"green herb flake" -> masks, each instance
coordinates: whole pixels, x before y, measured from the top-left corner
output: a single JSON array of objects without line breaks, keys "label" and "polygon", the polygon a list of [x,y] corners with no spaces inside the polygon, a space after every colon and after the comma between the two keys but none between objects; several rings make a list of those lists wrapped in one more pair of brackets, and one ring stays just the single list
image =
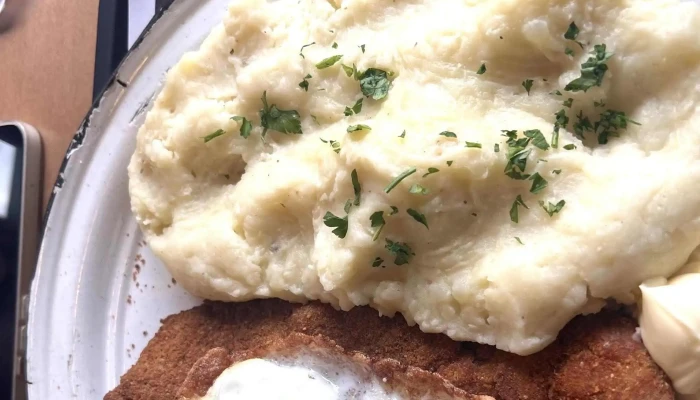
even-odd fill
[{"label": "green herb flake", "polygon": [[520,238],[518,237],[514,237],[514,238],[520,245],[524,245],[524,244]]},{"label": "green herb flake", "polygon": [[235,116],[230,119],[241,123],[239,131],[240,132],[240,136],[247,139],[250,135],[252,130],[252,124],[244,117],[239,116]]},{"label": "green herb flake", "polygon": [[542,208],[546,211],[549,216],[551,217],[555,214],[560,212],[564,207],[566,203],[565,200],[560,200],[560,201],[555,204],[554,204],[550,202],[545,203],[544,201],[540,201],[538,202]]},{"label": "green herb flake", "polygon": [[376,257],[372,263],[372,267],[375,268],[379,267],[383,264],[384,260],[380,257]]},{"label": "green herb flake", "polygon": [[481,75],[485,73],[487,69],[485,63],[482,63],[480,67],[479,68],[476,73],[479,75]]},{"label": "green herb flake", "polygon": [[406,130],[404,130],[401,135],[397,136],[400,138],[405,138],[406,132]]},{"label": "green herb flake", "polygon": [[389,213],[389,217],[390,216],[397,214],[399,211],[399,209],[398,208],[394,206],[390,206],[391,210],[392,209],[391,213]]},{"label": "green herb flake", "polygon": [[429,193],[428,189],[418,184],[415,184],[410,187],[409,192],[409,193],[414,194],[418,194],[425,195]]},{"label": "green herb flake", "polygon": [[607,110],[600,115],[600,120],[594,124],[594,131],[598,133],[598,144],[607,144],[610,137],[618,137],[621,130],[627,129],[628,124],[642,125],[641,124],[627,117],[624,112],[612,110]]},{"label": "green herb flake", "polygon": [[538,173],[533,173],[529,178],[532,182],[532,184],[530,190],[531,193],[536,194],[540,192],[546,188],[548,184],[548,182]]},{"label": "green herb flake", "polygon": [[439,172],[439,170],[438,168],[430,167],[429,169],[428,167],[428,172],[423,175],[423,177],[426,177],[432,174]]},{"label": "green herb flake", "polygon": [[210,134],[203,137],[204,143],[207,143],[212,140],[225,134],[226,133],[223,129],[219,129],[214,132]]},{"label": "green herb flake", "polygon": [[291,133],[296,134],[302,134],[302,131],[299,112],[292,110],[282,110],[276,107],[276,105],[268,106],[266,95],[266,92],[263,92],[262,100],[263,108],[260,113],[261,124],[263,128],[262,136],[264,137],[269,129],[287,134]]},{"label": "green herb flake", "polygon": [[387,72],[383,70],[375,68],[369,68],[361,74],[359,81],[360,81],[360,87],[363,94],[367,97],[371,97],[375,100],[380,100],[386,97],[391,85]]},{"label": "green herb flake", "polygon": [[497,142],[495,145],[494,143],[494,152],[496,153],[500,152],[500,146]]},{"label": "green herb flake", "polygon": [[594,101],[594,104],[593,102],[594,107],[605,107],[606,105],[604,101],[604,100],[601,99],[600,101]]},{"label": "green herb flake", "polygon": [[446,165],[449,167],[451,167],[453,163],[453,161],[451,160],[447,161],[446,160]]},{"label": "green herb flake", "polygon": [[568,40],[576,40],[580,31],[575,22],[571,22],[571,23],[568,28],[564,35],[564,38]]},{"label": "green herb flake", "polygon": [[558,175],[561,174],[562,170],[560,169],[556,169],[552,171],[552,174]]},{"label": "green herb flake", "polygon": [[356,206],[360,206],[361,196],[361,187],[356,169],[352,169],[354,170],[351,173],[351,179],[354,192],[354,200],[353,204]]},{"label": "green herb flake", "polygon": [[563,102],[562,105],[565,107],[570,108],[572,107],[573,99],[574,98],[569,98]]},{"label": "green herb flake", "polygon": [[558,148],[559,138],[559,129],[556,128],[556,126],[553,132],[552,131],[551,142],[551,147],[554,148]]},{"label": "green herb flake", "polygon": [[337,49],[338,47],[338,46],[337,42],[333,42],[332,46],[330,46],[334,49]]},{"label": "green herb flake", "polygon": [[529,208],[524,202],[521,196],[522,195],[518,195],[512,205],[510,211],[510,218],[512,222],[517,223],[519,222],[519,218],[518,207],[521,206],[527,209],[529,209]]},{"label": "green herb flake", "polygon": [[594,128],[589,118],[583,115],[582,109],[577,115],[577,122],[573,126],[575,136],[583,141],[586,132],[593,132]]},{"label": "green herb flake", "polygon": [[465,141],[465,147],[470,148],[477,148],[481,149],[482,147],[481,143],[475,142]]},{"label": "green herb flake", "polygon": [[341,145],[338,141],[332,140],[325,140],[322,138],[319,139],[324,143],[329,143],[334,152],[339,153],[340,153],[341,149]]},{"label": "green herb flake", "polygon": [[574,144],[568,144],[562,147],[566,150],[573,150],[577,148]]},{"label": "green herb flake", "polygon": [[571,48],[567,47],[565,49],[565,54],[569,56],[574,57],[575,55],[574,51]]},{"label": "green herb flake", "polygon": [[607,62],[613,54],[606,52],[606,45],[604,44],[594,45],[594,50],[591,54],[594,56],[588,58],[586,62],[581,65],[581,76],[570,82],[565,86],[564,90],[573,92],[582,91],[586,92],[586,91],[595,86],[601,86],[604,76],[608,69]]},{"label": "green herb flake", "polygon": [[365,51],[365,44],[361,44],[363,45],[358,46],[361,50],[364,55]]},{"label": "green herb flake", "polygon": [[367,125],[362,124],[358,124],[356,125],[352,125],[348,126],[347,131],[348,133],[365,130],[367,131],[371,131],[371,127]]},{"label": "green herb flake", "polygon": [[407,177],[415,173],[417,168],[413,167],[403,172],[391,181],[384,190],[384,192],[388,194],[392,190],[403,180]]},{"label": "green herb flake", "polygon": [[537,129],[527,130],[523,132],[526,137],[532,139],[532,144],[536,147],[542,150],[548,150],[550,147],[541,131]]},{"label": "green herb flake", "polygon": [[438,134],[441,136],[442,136],[450,138],[457,138],[457,136],[454,132],[448,131],[444,131]]},{"label": "green herb flake", "polygon": [[533,85],[533,80],[531,79],[526,79],[526,80],[522,82],[522,85],[525,89],[529,97],[531,89]]},{"label": "green herb flake", "polygon": [[323,220],[325,225],[329,227],[334,228],[331,232],[341,239],[347,235],[348,227],[348,216],[341,218],[335,215],[329,211],[324,216]]},{"label": "green herb flake", "polygon": [[347,200],[344,206],[344,210],[346,214],[349,214],[350,211],[352,206],[352,200]]},{"label": "green herb flake", "polygon": [[345,116],[349,116],[358,114],[361,112],[363,104],[363,98],[359,98],[352,107],[348,107],[346,106],[344,113]]},{"label": "green herb flake", "polygon": [[370,217],[371,228],[376,228],[372,238],[373,242],[377,240],[386,223],[384,216],[384,211],[375,211]]},{"label": "green herb flake", "polygon": [[411,208],[407,209],[407,212],[413,219],[422,224],[427,228],[429,229],[429,227],[425,215]]},{"label": "green herb flake", "polygon": [[395,256],[394,265],[403,265],[409,263],[411,258],[416,254],[412,250],[410,246],[406,243],[402,242],[396,242],[386,239],[386,243],[385,247],[391,254]]},{"label": "green herb flake", "polygon": [[308,92],[309,84],[308,79],[311,79],[313,75],[307,74],[299,84],[299,88],[300,87],[306,91]]},{"label": "green herb flake", "polygon": [[303,52],[304,48],[311,46],[317,43],[313,42],[305,45],[304,45],[301,47],[299,55],[303,58],[305,58],[305,55],[304,57]]},{"label": "green herb flake", "polygon": [[341,55],[336,55],[329,57],[316,64],[316,68],[320,70],[323,69],[327,68],[337,63],[343,56]]},{"label": "green herb flake", "polygon": [[356,80],[359,74],[359,73],[354,63],[352,67],[351,67],[341,63],[341,66],[348,77],[355,77]]}]

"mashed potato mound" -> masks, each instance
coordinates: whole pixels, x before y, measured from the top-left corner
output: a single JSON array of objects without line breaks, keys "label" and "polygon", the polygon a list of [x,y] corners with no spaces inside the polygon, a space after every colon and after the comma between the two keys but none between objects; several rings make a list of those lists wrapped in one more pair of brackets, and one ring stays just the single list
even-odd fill
[{"label": "mashed potato mound", "polygon": [[[273,296],[291,301],[321,300],[344,310],[368,304],[385,316],[398,312],[427,332],[442,332],[457,340],[477,341],[523,355],[538,351],[554,340],[559,330],[577,314],[598,311],[605,298],[633,301],[633,290],[647,278],[672,276],[700,243],[700,8],[695,3],[665,0],[487,0],[348,0],[332,2],[313,0],[237,0],[198,51],[187,53],[169,72],[164,86],[138,135],[136,150],[129,167],[131,205],[153,251],[187,290],[204,298],[234,302]],[[545,150],[530,143],[526,174],[539,174],[547,186],[505,175],[509,146],[501,130],[540,130],[550,145],[556,116],[561,109],[570,120],[560,130],[558,147]],[[591,131],[580,141],[572,127],[588,116],[593,124],[605,110],[619,110],[634,121],[603,145]],[[595,44],[604,44],[611,53],[601,85],[575,92],[562,89],[578,76]],[[303,134],[288,134],[270,129],[263,139],[260,115],[264,91],[269,105],[298,112]],[[386,99],[365,98],[351,68],[361,72],[371,67],[387,71],[392,84]],[[347,215],[347,234],[342,239],[323,220],[329,211],[342,220]],[[383,210],[384,226],[377,238],[369,216]],[[361,189],[359,205],[344,206],[356,197],[350,173],[355,169]],[[417,169],[386,194],[386,185],[411,167]],[[518,195],[529,208],[518,205],[518,223],[512,221],[510,212]],[[563,37],[573,20],[581,31],[573,41]],[[361,112],[347,116],[343,112],[364,97]],[[240,134],[244,121],[233,116],[244,117],[253,124],[248,138]],[[340,61],[320,70],[315,64],[340,54]],[[367,124],[372,129],[348,132],[349,125]],[[221,129],[221,135],[207,142],[202,138]]]}]

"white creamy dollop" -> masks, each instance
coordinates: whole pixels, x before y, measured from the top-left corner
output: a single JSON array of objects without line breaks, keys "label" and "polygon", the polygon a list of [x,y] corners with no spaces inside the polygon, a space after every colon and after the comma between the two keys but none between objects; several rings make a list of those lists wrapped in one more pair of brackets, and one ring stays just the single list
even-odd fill
[{"label": "white creamy dollop", "polygon": [[[443,333],[456,340],[476,341],[524,355],[543,349],[575,315],[597,311],[609,297],[630,303],[639,285],[650,278],[672,276],[700,243],[700,9],[694,2],[666,0],[412,0],[343,0],[337,8],[321,0],[234,0],[223,23],[214,28],[199,50],[187,54],[168,72],[165,84],[138,135],[128,174],[132,209],[151,247],[181,285],[196,296],[228,302],[273,297],[293,301],[319,300],[344,310],[369,304],[385,316],[399,313],[426,332]],[[512,179],[505,175],[507,148],[501,130],[540,130],[550,143],[556,114],[563,109],[570,122],[560,130],[558,147],[545,150],[530,146],[526,173],[537,173],[549,182],[542,191],[531,190],[534,181]],[[606,109],[622,111],[636,122],[601,146],[592,133],[582,142],[572,128],[581,114],[595,122]],[[380,101],[366,97],[360,113],[346,117],[344,110],[363,97],[359,83],[340,64],[352,69],[380,68],[394,73],[388,96]],[[604,43],[612,54],[601,87],[555,95],[579,75],[593,45]],[[285,134],[270,130],[263,141],[259,114],[263,90],[270,105],[299,112],[303,134]],[[345,218],[344,204],[354,197],[351,171],[358,171],[362,202],[349,208],[347,236],[340,238],[323,221],[327,211]],[[410,262],[398,266],[386,240],[410,245]],[[381,210],[387,223],[376,241],[369,216]],[[518,195],[530,208],[520,207],[519,223],[512,223],[509,212]],[[387,183],[412,167],[418,169],[387,194]],[[563,201],[566,207],[552,217],[538,204]],[[563,36],[573,20],[580,28],[579,45]],[[241,122],[243,116],[255,126],[247,139],[240,134]],[[316,64],[335,55],[343,55],[337,64],[321,70]],[[369,124],[371,131],[348,133],[348,125]],[[226,133],[207,143],[202,138],[221,129]],[[427,228],[409,213],[409,208],[425,217]],[[427,188],[427,194],[410,193],[413,184]],[[529,94],[521,84],[530,78],[533,82]],[[335,140],[342,148],[336,153],[329,142]],[[308,92],[299,86],[308,74]],[[465,146],[467,141],[481,143],[481,148]],[[371,267],[379,256],[384,267]],[[456,138],[439,135],[444,131],[452,131]],[[483,63],[487,72],[476,74]]]},{"label": "white creamy dollop", "polygon": [[308,400],[401,400],[402,397],[385,389],[377,378],[358,375],[349,365],[326,365],[327,370],[323,373],[302,363],[298,365],[288,364],[262,359],[250,359],[235,364],[225,370],[216,380],[202,400],[297,400],[301,398]]},{"label": "white creamy dollop", "polygon": [[662,278],[652,279],[640,286],[642,293],[642,310],[640,318],[641,333],[644,344],[655,361],[667,374],[671,379],[675,388],[680,394],[687,395],[684,399],[700,399],[700,263],[690,263],[680,271],[678,275],[669,280]]}]

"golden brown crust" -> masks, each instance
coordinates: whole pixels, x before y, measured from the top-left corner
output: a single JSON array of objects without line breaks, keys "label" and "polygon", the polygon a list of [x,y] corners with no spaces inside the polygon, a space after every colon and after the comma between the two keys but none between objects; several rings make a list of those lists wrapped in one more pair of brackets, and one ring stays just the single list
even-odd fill
[{"label": "golden brown crust", "polygon": [[603,312],[594,316],[578,317],[565,327],[558,340],[543,351],[528,357],[523,357],[499,351],[490,346],[455,342],[443,335],[422,333],[417,327],[408,327],[401,317],[378,317],[376,311],[366,307],[357,307],[348,312],[341,312],[319,303],[300,305],[277,300],[258,300],[244,303],[208,303],[166,318],[161,329],[145,348],[136,364],[122,377],[120,385],[105,396],[106,400],[145,400],[174,399],[192,366],[210,350],[219,347],[231,352],[267,347],[294,332],[327,338],[349,352],[358,353],[376,362],[385,359],[392,359],[404,366],[437,373],[459,388],[473,394],[490,395],[497,399],[636,399],[673,400],[673,389],[662,371],[655,365],[642,345],[631,338],[637,324],[630,318],[615,312]]}]

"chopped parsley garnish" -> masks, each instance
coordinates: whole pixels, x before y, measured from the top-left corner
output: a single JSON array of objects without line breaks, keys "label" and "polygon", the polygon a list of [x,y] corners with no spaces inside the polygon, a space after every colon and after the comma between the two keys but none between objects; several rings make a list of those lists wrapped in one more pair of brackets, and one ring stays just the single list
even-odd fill
[{"label": "chopped parsley garnish", "polygon": [[606,104],[605,104],[604,100],[601,99],[600,101],[594,101],[594,107],[605,107]]},{"label": "chopped parsley garnish", "polygon": [[299,84],[299,88],[300,87],[306,91],[308,92],[309,84],[308,79],[312,78],[312,75],[308,74],[307,74]]},{"label": "chopped parsley garnish", "polygon": [[405,129],[401,134],[402,135],[397,136],[400,138],[405,138],[406,133]]},{"label": "chopped parsley garnish", "polygon": [[575,54],[573,50],[571,48],[567,47],[565,49],[565,54],[572,57],[576,55]]},{"label": "chopped parsley garnish", "polygon": [[526,149],[532,139],[528,138],[517,138],[517,131],[513,130],[505,130],[503,135],[509,138],[506,142],[507,147],[506,157],[508,161],[504,170],[505,174],[513,179],[520,180],[528,179],[529,175],[524,173],[526,168],[527,160],[533,149]]},{"label": "chopped parsley garnish", "polygon": [[235,116],[230,119],[241,123],[240,130],[239,129],[240,134],[242,137],[247,139],[250,135],[252,130],[252,124],[244,117],[239,116]]},{"label": "chopped parsley garnish", "polygon": [[389,213],[389,217],[390,216],[397,214],[399,211],[399,209],[398,208],[394,206],[390,206],[391,210],[392,209],[391,213]]},{"label": "chopped parsley garnish", "polygon": [[574,144],[568,144],[562,147],[566,150],[573,150],[577,148]]},{"label": "chopped parsley garnish", "polygon": [[530,190],[531,193],[536,194],[540,192],[546,188],[548,184],[548,182],[538,173],[533,173],[529,178],[529,180],[533,181]]},{"label": "chopped parsley garnish", "polygon": [[546,205],[544,201],[539,201],[540,206],[545,210],[550,217],[551,217],[555,214],[560,212],[564,207],[566,203],[565,200],[561,200],[555,204],[549,202],[548,201]]},{"label": "chopped parsley garnish", "polygon": [[276,105],[268,106],[266,95],[266,92],[263,92],[262,100],[263,108],[260,113],[261,124],[263,128],[262,136],[264,137],[269,129],[287,134],[291,133],[298,134],[302,134],[302,131],[299,112],[292,110],[282,110],[276,107]]},{"label": "chopped parsley garnish", "polygon": [[356,80],[359,80],[361,77],[361,75],[357,69],[355,64],[353,63],[352,67],[346,65],[341,63],[341,66],[348,77],[352,77]]},{"label": "chopped parsley garnish", "polygon": [[453,161],[451,160],[447,161],[446,162],[447,166],[450,167],[453,163]]},{"label": "chopped parsley garnish", "polygon": [[305,58],[305,55],[304,57],[303,52],[304,48],[311,46],[317,43],[313,42],[305,45],[304,45],[301,47],[299,55],[303,58]]},{"label": "chopped parsley garnish", "polygon": [[495,145],[494,143],[494,152],[497,153],[500,151],[500,146],[497,142]]},{"label": "chopped parsley garnish", "polygon": [[337,42],[333,42],[332,46],[330,46],[334,49],[337,49],[338,47],[338,46]]},{"label": "chopped parsley garnish", "polygon": [[514,237],[514,238],[519,244],[524,245],[524,244],[520,238],[518,237]]},{"label": "chopped parsley garnish", "polygon": [[348,216],[341,218],[335,215],[329,211],[325,215],[323,219],[326,226],[333,228],[332,233],[342,239],[346,236],[348,229]]},{"label": "chopped parsley garnish", "polygon": [[371,127],[367,125],[362,124],[358,124],[356,125],[352,125],[348,126],[347,131],[348,133],[365,130],[370,131],[371,129]]},{"label": "chopped parsley garnish", "polygon": [[411,208],[410,208],[406,210],[408,211],[407,212],[413,219],[422,224],[427,228],[429,229],[429,228],[425,215]]},{"label": "chopped parsley garnish", "polygon": [[386,97],[391,85],[387,72],[383,70],[375,68],[369,68],[361,74],[360,80],[360,87],[363,94],[367,97],[371,97],[375,100],[380,100]]},{"label": "chopped parsley garnish", "polygon": [[343,56],[341,55],[336,55],[329,57],[316,64],[316,68],[320,70],[320,69],[324,69],[329,67],[333,65],[339,61]]},{"label": "chopped parsley garnish", "polygon": [[409,193],[414,194],[419,194],[424,195],[428,194],[429,190],[426,188],[418,184],[415,184],[411,186],[409,190]]},{"label": "chopped parsley garnish", "polygon": [[375,241],[377,240],[386,223],[383,215],[385,211],[378,211],[373,213],[370,217],[371,227],[373,228],[377,228],[374,233],[372,240]]},{"label": "chopped parsley garnish", "polygon": [[344,210],[346,214],[349,214],[350,210],[352,206],[352,200],[347,200],[344,206]]},{"label": "chopped parsley garnish", "polygon": [[530,91],[533,85],[533,80],[531,79],[526,79],[526,80],[522,82],[522,85],[525,89],[529,97],[530,94]]},{"label": "chopped parsley garnish", "polygon": [[487,69],[485,63],[482,63],[480,67],[479,68],[476,73],[479,75],[481,75],[485,73]]},{"label": "chopped parsley garnish", "polygon": [[558,148],[559,136],[559,129],[557,129],[556,126],[553,132],[552,131],[551,144],[552,148]]},{"label": "chopped parsley garnish", "polygon": [[551,93],[550,94],[558,96],[562,96],[562,94],[560,90],[557,90]]},{"label": "chopped parsley garnish", "polygon": [[385,248],[393,255],[395,256],[394,265],[403,265],[409,263],[411,257],[415,255],[410,247],[407,243],[401,242],[396,242],[386,239],[386,244]]},{"label": "chopped parsley garnish", "polygon": [[352,169],[354,170],[351,173],[351,179],[354,192],[354,200],[353,204],[356,206],[360,206],[361,196],[361,187],[356,169]]},{"label": "chopped parsley garnish", "polygon": [[444,131],[439,134],[440,136],[444,136],[450,138],[457,138],[457,136],[454,132],[448,131]]},{"label": "chopped parsley garnish", "polygon": [[381,266],[384,261],[381,257],[376,257],[372,263],[372,267],[376,268]]},{"label": "chopped parsley garnish", "polygon": [[362,53],[365,53],[365,44],[361,44],[363,45],[357,46],[361,49]]},{"label": "chopped parsley garnish", "polygon": [[552,148],[558,148],[559,132],[561,128],[566,128],[569,122],[569,119],[564,109],[560,109],[555,115],[556,119],[555,118],[554,130],[552,136]]},{"label": "chopped parsley garnish", "polygon": [[391,181],[384,190],[387,195],[392,190],[403,180],[407,177],[415,173],[417,168],[413,167],[403,172]]},{"label": "chopped parsley garnish", "polygon": [[223,129],[219,129],[214,132],[210,134],[203,137],[204,143],[206,143],[216,138],[225,134],[226,133]]},{"label": "chopped parsley garnish", "polygon": [[423,177],[426,177],[432,174],[439,172],[439,170],[438,168],[430,167],[429,169],[428,167],[428,172],[423,175]]},{"label": "chopped parsley garnish", "polygon": [[329,143],[334,152],[339,153],[340,153],[341,149],[341,145],[338,141],[332,140],[327,141],[322,138],[319,139],[324,143]]},{"label": "chopped parsley garnish", "polygon": [[574,133],[577,138],[583,140],[585,132],[592,132],[594,129],[588,117],[583,115],[582,109],[577,115],[577,122],[573,124]]},{"label": "chopped parsley garnish", "polygon": [[542,150],[548,150],[550,147],[541,131],[537,129],[527,130],[523,132],[526,137],[532,139],[531,143],[536,147]]},{"label": "chopped parsley garnish", "polygon": [[470,148],[477,148],[481,149],[482,147],[481,143],[475,142],[465,141],[465,147]]},{"label": "chopped parsley garnish", "polygon": [[606,52],[606,45],[604,44],[594,45],[593,57],[589,57],[587,61],[581,65],[581,76],[570,82],[565,86],[564,90],[575,92],[580,91],[586,92],[589,89],[595,86],[601,86],[604,76],[608,69],[606,62],[614,54]]},{"label": "chopped parsley garnish", "polygon": [[354,114],[358,114],[361,112],[363,103],[363,98],[359,98],[352,107],[345,107],[344,115],[346,116],[350,116]]},{"label": "chopped parsley garnish", "polygon": [[564,35],[564,37],[568,40],[575,40],[577,37],[580,31],[575,22],[571,22],[571,23],[568,28]]},{"label": "chopped parsley garnish", "polygon": [[552,174],[558,175],[563,171],[560,169],[556,169],[552,171]]},{"label": "chopped parsley garnish", "polygon": [[521,206],[527,209],[529,209],[529,208],[524,202],[522,199],[521,195],[518,195],[512,205],[510,211],[510,218],[512,222],[516,223],[520,222],[519,221],[518,207]]},{"label": "chopped parsley garnish", "polygon": [[572,107],[573,99],[574,98],[569,98],[563,102],[562,105],[565,107],[570,108]]},{"label": "chopped parsley garnish", "polygon": [[600,120],[595,123],[594,127],[594,131],[598,133],[598,144],[607,144],[610,136],[619,137],[620,130],[626,129],[629,123],[639,125],[639,123],[628,118],[624,112],[612,110],[607,110],[600,115]]}]

